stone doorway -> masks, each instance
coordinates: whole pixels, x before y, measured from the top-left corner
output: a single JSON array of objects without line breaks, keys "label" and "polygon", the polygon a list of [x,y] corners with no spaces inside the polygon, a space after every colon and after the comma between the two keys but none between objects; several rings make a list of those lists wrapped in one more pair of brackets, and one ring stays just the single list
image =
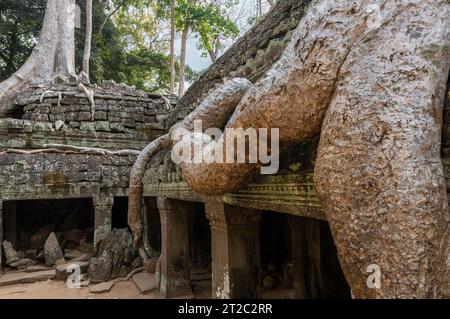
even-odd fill
[{"label": "stone doorway", "polygon": [[331,298],[346,299],[351,298],[350,288],[343,274],[339,261],[330,228],[326,221],[304,217],[290,216],[289,224],[290,224],[292,255],[292,275],[294,290],[294,297],[298,299],[322,299]]},{"label": "stone doorway", "polygon": [[15,262],[9,264],[5,259],[3,264],[7,270],[21,269],[32,264],[45,263],[44,246],[51,234],[55,234],[57,242],[64,253],[64,258],[70,260],[86,254],[93,254],[94,224],[94,211],[92,199],[59,199],[57,200],[37,200],[9,201],[3,202],[3,245],[12,248],[20,257],[21,261],[27,260],[28,264]]},{"label": "stone doorway", "polygon": [[285,214],[268,211],[263,211],[261,215],[260,238],[261,274],[261,294],[262,298],[288,298],[292,299],[294,296],[294,292],[292,278],[292,261],[291,234],[289,224],[289,220],[290,216]]},{"label": "stone doorway", "polygon": [[190,280],[193,291],[197,298],[211,298],[212,281],[211,283],[212,273],[211,268],[212,264],[211,251],[211,229],[205,211],[205,205],[202,203],[192,203],[192,209],[189,214],[189,243],[190,265]]},{"label": "stone doorway", "polygon": [[294,298],[298,299],[329,298],[351,298],[350,290],[341,269],[336,250],[328,223],[320,220],[268,211],[263,211],[261,221],[260,237],[261,257],[261,289],[263,298]]}]

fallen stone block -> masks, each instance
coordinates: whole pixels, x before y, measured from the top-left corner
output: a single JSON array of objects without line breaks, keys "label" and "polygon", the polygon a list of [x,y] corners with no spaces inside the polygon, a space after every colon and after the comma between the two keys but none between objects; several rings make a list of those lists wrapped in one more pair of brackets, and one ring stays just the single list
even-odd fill
[{"label": "fallen stone block", "polygon": [[105,282],[94,285],[89,287],[89,291],[92,293],[100,293],[109,292],[113,287],[115,283],[114,281],[107,281],[109,282]]},{"label": "fallen stone block", "polygon": [[6,260],[6,264],[9,265],[18,261],[24,257],[24,255],[20,253],[15,250],[10,242],[5,240],[2,243],[3,248]]},{"label": "fallen stone block", "polygon": [[59,260],[63,260],[64,256],[60,247],[58,241],[54,232],[52,232],[47,239],[44,245],[44,250],[45,262],[47,266],[52,266]]},{"label": "fallen stone block", "polygon": [[13,268],[20,270],[26,269],[31,266],[36,264],[37,262],[33,260],[26,258],[24,258],[20,260],[9,264],[10,267]]},{"label": "fallen stone block", "polygon": [[48,267],[41,265],[32,265],[25,269],[25,272],[28,273],[36,272],[41,271],[53,270],[53,268]]},{"label": "fallen stone block", "polygon": [[143,294],[148,293],[154,291],[158,288],[158,284],[157,280],[154,275],[150,274],[146,272],[142,272],[135,274],[132,276],[132,280],[137,287]]}]

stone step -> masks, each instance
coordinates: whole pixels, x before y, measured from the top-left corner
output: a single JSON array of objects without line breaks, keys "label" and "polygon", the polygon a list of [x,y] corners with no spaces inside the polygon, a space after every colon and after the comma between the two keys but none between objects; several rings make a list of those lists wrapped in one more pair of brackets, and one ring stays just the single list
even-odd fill
[{"label": "stone step", "polygon": [[53,268],[52,270],[38,271],[29,273],[23,272],[7,273],[0,277],[0,287],[16,284],[23,283],[32,283],[40,281],[44,281],[55,278],[55,271]]},{"label": "stone step", "polygon": [[109,281],[107,282],[103,282],[95,285],[89,286],[89,291],[92,293],[102,293],[109,292],[113,287],[115,283],[114,281]]},{"label": "stone step", "polygon": [[26,273],[30,273],[42,271],[46,271],[53,270],[53,268],[41,265],[33,265],[24,270]]}]

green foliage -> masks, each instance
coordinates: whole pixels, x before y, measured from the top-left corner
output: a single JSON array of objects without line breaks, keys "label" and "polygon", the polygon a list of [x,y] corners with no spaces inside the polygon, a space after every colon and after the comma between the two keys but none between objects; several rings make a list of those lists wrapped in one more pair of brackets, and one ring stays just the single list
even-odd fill
[{"label": "green foliage", "polygon": [[[187,25],[194,32],[199,41],[198,48],[202,50],[203,56],[214,54],[217,55],[223,47],[223,41],[227,39],[235,39],[240,33],[236,24],[228,17],[228,13],[231,8],[240,2],[237,0],[176,0],[175,21],[177,31],[181,33]],[[171,0],[157,0],[157,14],[166,19],[170,19]]]},{"label": "green foliage", "polygon": [[[204,56],[207,53],[216,57],[223,48],[223,40],[236,38],[240,33],[238,28],[234,22],[226,16],[226,9],[223,8],[216,5],[208,5],[202,9],[197,17],[196,23],[193,26],[193,31],[197,32],[199,39],[199,49],[203,50]],[[232,1],[226,4],[228,5],[232,5],[236,2]]]},{"label": "green foliage", "polygon": [[[167,92],[169,84],[168,32],[167,27],[170,14],[171,0],[93,0],[93,33],[90,72],[91,82],[99,84],[104,80],[113,80],[135,86],[140,89],[155,92]],[[7,79],[25,62],[38,38],[44,15],[46,0],[0,0],[0,81]],[[239,31],[235,24],[227,16],[227,10],[238,2],[235,0],[177,0],[176,15],[176,27],[179,32],[188,24],[199,40],[199,48],[206,54],[217,54],[222,48],[224,39],[238,37]],[[85,0],[76,0],[81,10],[81,28],[76,29],[75,40],[77,73],[80,69],[84,48],[85,26]],[[191,82],[198,78],[198,74],[186,65],[186,81]]]},{"label": "green foliage", "polygon": [[23,64],[28,57],[41,29],[46,4],[46,0],[0,0],[0,81],[7,79],[12,74]]}]

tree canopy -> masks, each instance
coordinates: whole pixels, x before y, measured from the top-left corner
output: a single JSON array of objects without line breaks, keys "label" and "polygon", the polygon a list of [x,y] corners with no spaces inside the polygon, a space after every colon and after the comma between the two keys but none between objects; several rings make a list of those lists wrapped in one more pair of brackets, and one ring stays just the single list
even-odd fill
[{"label": "tree canopy", "polygon": [[[169,53],[171,0],[94,0],[92,5],[93,31],[89,73],[91,82],[99,85],[104,80],[112,80],[129,84],[143,90],[164,93],[168,92],[170,77],[170,60]],[[187,27],[186,33],[196,38],[197,46],[203,57],[209,57],[213,63],[224,49],[226,42],[239,36],[240,31],[231,15],[232,9],[238,5],[239,0],[177,0],[175,7],[175,24],[178,35]],[[47,0],[1,0],[0,5],[0,82],[11,76],[26,60],[37,41],[41,29]],[[86,20],[86,0],[75,0],[81,11],[81,27],[76,29],[75,41],[77,73],[81,71],[85,40]],[[179,75],[183,67],[183,82],[193,82],[199,74],[189,67],[189,59],[180,65],[180,58],[186,58],[186,52],[177,53],[175,58],[176,82],[180,82]]]}]

